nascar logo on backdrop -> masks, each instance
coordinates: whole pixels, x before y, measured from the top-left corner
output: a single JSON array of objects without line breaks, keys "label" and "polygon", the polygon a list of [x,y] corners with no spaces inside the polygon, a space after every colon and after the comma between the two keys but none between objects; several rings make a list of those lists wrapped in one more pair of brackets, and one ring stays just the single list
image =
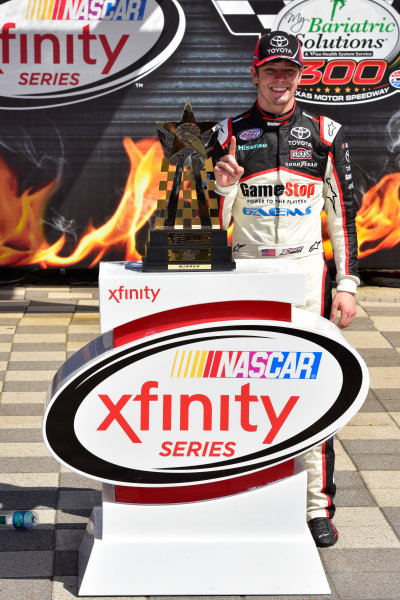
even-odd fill
[{"label": "nascar logo on backdrop", "polygon": [[42,0],[29,0],[26,15],[26,19],[49,20],[127,20],[131,21],[138,20],[142,22],[147,0]]},{"label": "nascar logo on backdrop", "polygon": [[10,0],[0,6],[1,49],[0,82],[0,109],[40,108],[78,102],[106,94],[139,80],[158,67],[167,60],[179,45],[185,30],[185,16],[177,0]]},{"label": "nascar logo on backdrop", "polygon": [[305,66],[301,84],[296,94],[302,101],[316,103],[350,104],[375,101],[394,94],[399,91],[400,43],[400,14],[392,6],[392,0],[302,0],[280,1],[271,3],[266,0],[225,1],[221,0],[211,0],[232,35],[261,35],[272,30],[287,31],[299,37],[302,45]]}]

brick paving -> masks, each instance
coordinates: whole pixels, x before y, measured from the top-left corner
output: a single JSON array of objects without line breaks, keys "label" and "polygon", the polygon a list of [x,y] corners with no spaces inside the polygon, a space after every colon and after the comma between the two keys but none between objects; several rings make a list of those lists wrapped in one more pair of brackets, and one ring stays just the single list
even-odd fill
[{"label": "brick paving", "polygon": [[[101,503],[101,485],[65,469],[49,455],[42,441],[41,424],[48,385],[57,369],[70,355],[99,334],[98,293],[96,287],[23,286],[0,288],[0,510],[33,509],[39,513],[40,526],[32,532],[0,531],[0,600],[70,600],[77,597],[77,550],[92,507]],[[360,412],[339,432],[336,442],[337,511],[335,521],[340,533],[339,543],[332,548],[321,550],[320,554],[332,591],[331,596],[279,596],[280,600],[314,599],[351,600],[400,600],[400,291],[394,288],[364,287],[359,291],[357,316],[345,335],[363,357],[371,372],[371,390]]]}]

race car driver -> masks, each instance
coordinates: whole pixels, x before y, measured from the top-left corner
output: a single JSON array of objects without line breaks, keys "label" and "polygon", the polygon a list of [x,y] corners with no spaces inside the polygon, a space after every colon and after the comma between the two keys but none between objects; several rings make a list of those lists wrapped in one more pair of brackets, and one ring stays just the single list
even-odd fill
[{"label": "race car driver", "polygon": [[[238,116],[226,119],[217,125],[211,140],[215,165],[216,190],[220,195],[220,216],[222,227],[227,228],[233,215],[233,250],[235,258],[252,258],[269,259],[277,257],[296,258],[306,274],[307,308],[335,321],[339,312],[338,326],[343,329],[350,324],[356,312],[354,295],[359,281],[357,270],[357,242],[355,224],[356,210],[348,147],[343,137],[341,125],[331,119],[313,114],[297,106],[294,95],[301,78],[303,64],[300,41],[294,36],[283,31],[275,31],[260,38],[255,49],[253,65],[250,69],[252,79],[257,88],[257,100],[249,110]],[[331,546],[338,540],[338,533],[331,520],[335,510],[333,500],[335,493],[333,440],[331,439],[304,454],[302,458],[308,472],[307,520],[317,547]],[[337,273],[337,291],[332,303],[331,283],[324,258],[321,233],[321,210],[326,212],[328,230],[333,249]]]}]

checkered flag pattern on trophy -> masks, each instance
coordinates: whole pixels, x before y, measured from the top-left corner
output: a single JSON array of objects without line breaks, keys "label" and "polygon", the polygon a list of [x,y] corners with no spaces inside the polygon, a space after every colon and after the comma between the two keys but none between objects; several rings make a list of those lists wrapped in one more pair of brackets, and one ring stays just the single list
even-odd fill
[{"label": "checkered flag pattern on trophy", "polygon": [[[227,232],[220,227],[218,201],[214,192],[215,184],[212,160],[207,154],[203,141],[202,136],[213,128],[218,122],[196,122],[189,99],[185,105],[180,122],[159,122],[158,136],[165,154],[161,166],[160,197],[158,201],[154,226],[150,228],[143,264],[143,271],[186,270],[230,270],[235,267],[231,247],[227,242]],[[166,132],[174,137],[168,139]]]}]

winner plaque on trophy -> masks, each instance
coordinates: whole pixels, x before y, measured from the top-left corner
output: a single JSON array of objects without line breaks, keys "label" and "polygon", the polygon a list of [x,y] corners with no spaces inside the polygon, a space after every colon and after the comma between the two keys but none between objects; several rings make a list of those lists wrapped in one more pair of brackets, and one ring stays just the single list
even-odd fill
[{"label": "winner plaque on trophy", "polygon": [[143,271],[153,271],[181,270],[194,271],[217,270],[231,270],[236,267],[232,257],[232,249],[227,240],[227,232],[220,227],[217,197],[213,191],[215,187],[212,160],[208,155],[201,136],[212,128],[217,122],[196,122],[189,99],[185,105],[180,122],[158,122],[160,126],[174,136],[170,143],[164,131],[158,130],[158,135],[165,155],[162,161],[161,172],[165,175],[160,183],[160,191],[163,197],[158,199],[155,222],[150,228],[143,261]]}]

